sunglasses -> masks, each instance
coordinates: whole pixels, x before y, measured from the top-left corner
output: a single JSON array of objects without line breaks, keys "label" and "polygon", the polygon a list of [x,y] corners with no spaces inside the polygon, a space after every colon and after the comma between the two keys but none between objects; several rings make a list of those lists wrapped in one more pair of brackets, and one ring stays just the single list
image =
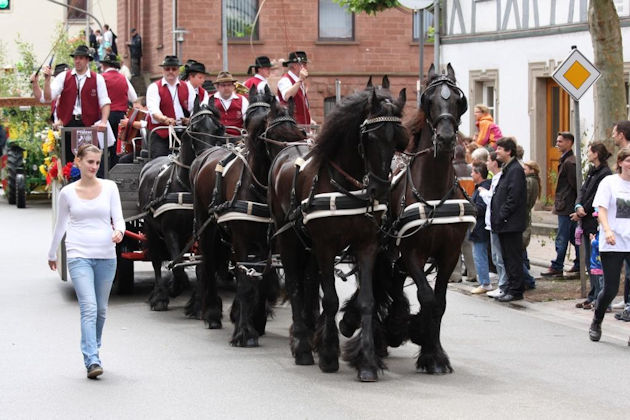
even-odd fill
[{"label": "sunglasses", "polygon": [[177,67],[164,67],[164,70],[167,71],[177,71],[180,69]]}]

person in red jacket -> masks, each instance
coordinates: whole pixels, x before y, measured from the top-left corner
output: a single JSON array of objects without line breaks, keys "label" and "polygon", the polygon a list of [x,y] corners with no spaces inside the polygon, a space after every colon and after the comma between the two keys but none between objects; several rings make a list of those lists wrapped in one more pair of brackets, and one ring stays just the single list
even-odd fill
[{"label": "person in red jacket", "polygon": [[[103,71],[102,75],[104,79],[111,102],[110,109],[109,122],[113,132],[117,134],[120,121],[125,117],[129,104],[136,101],[137,95],[134,88],[126,77],[118,71],[121,63],[115,53],[107,53],[101,60],[102,67]],[[116,150],[116,146],[114,145],[109,147],[108,155],[110,168],[117,163],[117,159]]]},{"label": "person in red jacket", "polygon": [[215,81],[218,90],[214,95],[214,104],[221,114],[221,123],[226,126],[226,132],[231,135],[238,136],[242,135],[239,129],[243,128],[246,111],[249,104],[248,99],[242,95],[235,92],[235,80],[229,72],[220,72]]},{"label": "person in red jacket", "polygon": [[[108,126],[108,121],[110,110],[110,100],[104,79],[101,75],[89,70],[89,63],[93,58],[87,45],[79,45],[71,55],[74,61],[74,68],[60,73],[51,84],[50,76],[45,78],[44,89],[44,95],[46,102],[57,101],[55,125],[67,127],[88,127],[96,125],[101,130],[108,130],[108,146],[115,144],[115,138]],[[75,156],[71,148],[70,133],[66,133],[65,140],[66,162],[73,161]],[[44,68],[45,74],[50,74],[50,68]]]},{"label": "person in red jacket", "polygon": [[248,75],[252,74],[252,69],[255,74],[244,82],[244,84],[249,90],[254,84],[257,88],[258,92],[264,92],[265,86],[269,85],[268,84],[268,78],[271,73],[272,64],[268,56],[260,56],[256,58],[254,65],[250,65],[247,72]]},{"label": "person in red jacket", "polygon": [[[181,64],[177,56],[167,55],[161,65],[163,72],[163,78],[148,86],[146,94],[146,101],[149,114],[147,118],[147,128],[149,132],[157,127],[173,126],[179,124],[186,124],[194,108],[195,92],[186,82],[180,81],[178,77]],[[170,151],[168,129],[158,129],[149,136],[149,148],[151,158],[168,155]]]},{"label": "person in red jacket", "polygon": [[298,124],[315,124],[310,115],[310,108],[307,96],[307,89],[305,82],[309,75],[307,70],[308,60],[306,53],[302,51],[289,52],[289,57],[287,61],[283,62],[283,66],[288,67],[288,71],[282,75],[277,85],[278,91],[277,97],[281,103],[286,104],[289,98],[293,97],[295,102],[295,113],[294,118]]}]

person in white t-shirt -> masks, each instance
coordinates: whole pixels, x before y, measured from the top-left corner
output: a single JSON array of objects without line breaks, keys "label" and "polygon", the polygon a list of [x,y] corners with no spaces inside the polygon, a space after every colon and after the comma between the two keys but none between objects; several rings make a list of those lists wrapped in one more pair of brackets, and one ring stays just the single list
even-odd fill
[{"label": "person in white t-shirt", "polygon": [[59,194],[56,225],[48,254],[48,264],[52,271],[57,270],[57,248],[64,234],[67,253],[68,270],[78,299],[81,316],[81,347],[88,378],[95,379],[103,373],[102,365],[99,355],[102,333],[105,321],[109,296],[116,271],[117,262],[115,244],[122,241],[125,228],[119,193],[115,182],[97,178],[96,174],[101,160],[101,151],[95,145],[87,144],[79,147],[75,161],[80,171],[81,176],[79,180],[64,187]]},{"label": "person in white t-shirt", "polygon": [[594,316],[589,331],[589,336],[592,341],[598,341],[601,337],[601,326],[606,310],[618,292],[619,287],[621,267],[624,262],[630,263],[630,148],[622,148],[617,155],[617,174],[606,176],[600,183],[593,202],[593,207],[598,208],[598,220],[600,224],[600,234],[599,247],[604,277],[604,286],[598,296]]}]

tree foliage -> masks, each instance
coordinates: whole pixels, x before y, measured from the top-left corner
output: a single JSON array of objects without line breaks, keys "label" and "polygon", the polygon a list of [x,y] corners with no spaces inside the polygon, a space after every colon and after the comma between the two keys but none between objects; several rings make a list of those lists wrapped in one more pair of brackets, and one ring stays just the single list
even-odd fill
[{"label": "tree foliage", "polygon": [[397,0],[333,0],[337,3],[342,6],[347,8],[354,13],[358,13],[365,12],[368,14],[375,14],[381,11],[398,6],[399,4]]}]

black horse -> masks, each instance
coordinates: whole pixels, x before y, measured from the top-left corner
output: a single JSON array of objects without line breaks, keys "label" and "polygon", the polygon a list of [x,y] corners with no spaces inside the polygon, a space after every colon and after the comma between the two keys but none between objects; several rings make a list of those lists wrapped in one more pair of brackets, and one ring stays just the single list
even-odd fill
[{"label": "black horse", "polygon": [[221,252],[217,252],[225,241],[230,245],[230,259],[235,267],[236,285],[236,294],[230,313],[230,319],[235,324],[230,344],[242,347],[254,347],[258,345],[259,336],[264,334],[269,307],[276,301],[279,287],[275,270],[264,269],[269,254],[268,233],[270,221],[267,205],[267,178],[271,161],[285,143],[305,140],[305,134],[297,126],[292,117],[292,107],[287,109],[278,105],[268,89],[262,94],[256,92],[255,87],[249,92],[252,103],[247,112],[248,132],[244,148],[227,149],[213,148],[194,162],[190,178],[194,180],[195,201],[194,205],[201,252],[203,256],[202,275],[200,279],[198,293],[201,299],[201,316],[210,328],[221,328],[222,306],[221,299],[217,293],[215,272],[225,265]]},{"label": "black horse", "polygon": [[[427,87],[421,98],[421,108],[409,125],[412,139],[406,152],[410,160],[393,186],[390,203],[391,236],[387,250],[379,255],[376,269],[380,279],[376,296],[382,321],[387,331],[387,341],[390,346],[398,346],[408,338],[422,347],[416,365],[419,371],[434,374],[452,373],[452,368],[449,359],[440,342],[441,320],[446,307],[446,291],[449,278],[459,259],[461,246],[470,223],[475,223],[475,210],[457,181],[452,163],[460,117],[467,109],[467,101],[463,92],[457,87],[453,68],[448,63],[446,75],[437,74],[431,65],[428,75]],[[344,334],[350,337],[359,325],[359,310],[358,297],[354,295],[344,308],[346,312],[339,326]],[[408,275],[412,278],[417,287],[417,296],[421,308],[419,313],[409,317],[409,303],[403,292],[404,281]],[[424,269],[428,257],[433,257],[437,270],[434,288],[429,285]]]},{"label": "black horse", "polygon": [[190,165],[196,156],[215,144],[224,134],[224,128],[220,121],[219,112],[212,106],[200,105],[196,99],[193,113],[188,126],[182,135],[179,153],[169,156],[159,157],[148,162],[143,168],[140,174],[139,193],[139,208],[146,212],[144,230],[147,239],[145,243],[155,272],[155,283],[149,301],[152,310],[163,311],[168,309],[169,298],[179,295],[188,284],[188,277],[182,267],[174,268],[171,283],[161,275],[161,266],[163,261],[176,259],[193,234],[193,218],[191,188],[189,180]]},{"label": "black horse", "polygon": [[[372,270],[378,247],[378,235],[381,216],[389,196],[390,178],[390,163],[395,150],[403,150],[407,144],[408,136],[400,123],[403,107],[406,101],[406,90],[402,90],[397,100],[393,100],[388,90],[370,88],[349,97],[328,116],[312,150],[306,147],[289,147],[278,155],[270,170],[269,201],[292,307],[291,349],[297,365],[314,364],[313,349],[318,352],[320,369],[325,372],[338,371],[339,340],[335,317],[340,305],[335,287],[334,268],[335,257],[348,247],[358,263],[362,333],[350,341],[345,349],[344,358],[357,368],[359,380],[375,381],[382,362],[376,351],[373,318]],[[323,289],[322,313],[314,330],[314,316],[319,313],[318,297],[319,286]]]}]

